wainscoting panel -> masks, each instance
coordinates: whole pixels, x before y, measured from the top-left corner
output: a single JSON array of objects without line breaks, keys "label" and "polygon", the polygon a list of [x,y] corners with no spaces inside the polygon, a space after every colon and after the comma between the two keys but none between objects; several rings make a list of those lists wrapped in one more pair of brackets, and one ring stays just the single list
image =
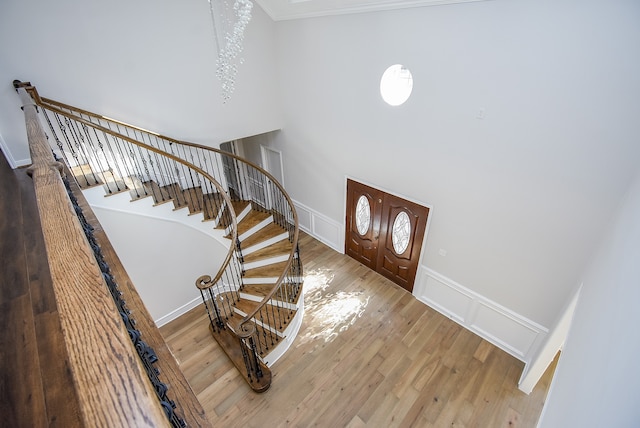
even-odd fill
[{"label": "wainscoting panel", "polygon": [[492,342],[496,344],[521,360],[525,361],[525,357],[531,348],[540,332],[537,331],[525,322],[481,301],[478,301],[476,310],[471,329],[483,337],[490,338]]},{"label": "wainscoting panel", "polygon": [[293,202],[295,207],[298,214],[299,221],[299,225],[301,229],[310,234],[312,227],[312,210],[308,209],[302,205],[294,201]]},{"label": "wainscoting panel", "polygon": [[444,276],[422,265],[415,285],[413,294],[421,301],[497,346],[525,363],[529,363],[548,332],[546,328],[480,295]]},{"label": "wainscoting panel", "polygon": [[[464,325],[465,321],[473,303],[474,297],[457,287],[452,287],[444,281],[437,277],[435,273],[427,274],[426,269],[421,269],[422,273],[417,277],[416,284],[414,288],[414,295],[425,303],[442,313],[453,319],[460,324]],[[416,293],[418,283],[425,283],[424,289],[428,293],[423,293],[419,297]]]},{"label": "wainscoting panel", "polygon": [[344,225],[335,221],[312,209],[299,202],[294,200],[293,203],[298,214],[300,227],[302,230],[340,253],[344,253]]}]

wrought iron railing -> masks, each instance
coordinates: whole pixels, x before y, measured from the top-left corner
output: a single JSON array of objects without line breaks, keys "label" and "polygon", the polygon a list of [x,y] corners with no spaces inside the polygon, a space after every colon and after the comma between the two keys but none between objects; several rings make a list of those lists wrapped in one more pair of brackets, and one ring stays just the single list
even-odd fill
[{"label": "wrought iron railing", "polygon": [[[97,114],[49,99],[40,97],[32,86],[29,91],[36,104],[41,108],[43,120],[49,130],[51,147],[69,166],[81,186],[103,185],[107,193],[129,192],[134,199],[150,196],[158,203],[173,201],[176,207],[187,206],[191,209],[202,211],[204,218],[225,231],[230,243],[226,258],[214,274],[201,276],[197,282],[213,330],[229,330],[237,337],[246,372],[245,376],[250,383],[264,376],[264,366],[259,359],[275,346],[279,340],[278,331],[284,329],[295,312],[295,301],[301,290],[302,274],[298,245],[298,220],[292,201],[275,178],[258,166],[233,154],[205,146],[177,140]],[[291,250],[273,287],[255,307],[239,320],[237,314],[233,309],[244,286],[244,262],[242,242],[237,232],[237,210],[242,208],[241,202],[249,202],[251,209],[269,213],[291,244]]]}]

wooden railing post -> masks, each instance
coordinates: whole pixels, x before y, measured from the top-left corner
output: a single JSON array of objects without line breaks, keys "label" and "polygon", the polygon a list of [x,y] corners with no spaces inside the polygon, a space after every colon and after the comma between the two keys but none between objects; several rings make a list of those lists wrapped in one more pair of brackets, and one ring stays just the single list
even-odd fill
[{"label": "wooden railing post", "polygon": [[33,179],[47,253],[70,369],[78,396],[82,420],[87,427],[153,427],[170,426],[168,421],[137,355],[107,287],[69,199],[61,177],[61,166],[53,157],[37,115],[37,107],[27,92],[24,84],[15,84],[22,102],[32,162],[29,172]]}]

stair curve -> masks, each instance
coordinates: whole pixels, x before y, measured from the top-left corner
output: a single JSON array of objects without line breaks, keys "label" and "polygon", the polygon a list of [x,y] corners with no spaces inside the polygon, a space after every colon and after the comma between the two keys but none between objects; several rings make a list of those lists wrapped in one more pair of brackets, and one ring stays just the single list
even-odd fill
[{"label": "stair curve", "polygon": [[[242,249],[243,261],[243,284],[237,284],[239,299],[233,310],[241,317],[246,316],[271,290],[286,266],[292,246],[288,239],[288,232],[274,222],[273,215],[248,201],[233,201],[231,209],[236,213],[238,238]],[[223,198],[214,194],[204,194],[199,187],[183,189],[177,183],[161,185],[152,180],[143,182],[135,176],[120,178],[111,171],[94,172],[88,164],[74,168],[73,172],[82,189],[100,186],[106,197],[128,191],[131,202],[151,197],[154,206],[159,207],[172,202],[174,211],[186,209],[189,217],[201,213],[201,222],[206,223],[213,222],[214,229],[221,231],[228,242],[228,226],[222,219],[225,210],[230,209],[221,202]],[[256,322],[259,335],[262,329],[277,334],[272,347],[260,353],[260,357],[268,367],[288,349],[287,339],[293,340],[301,323],[303,310],[297,309],[303,305],[301,292],[294,296],[273,296],[275,305],[268,305],[268,311],[286,310],[291,312],[286,322],[281,323],[267,317]]]},{"label": "stair curve", "polygon": [[[239,315],[244,317],[256,307],[271,290],[286,267],[293,245],[288,238],[288,232],[283,228],[275,223],[272,215],[254,207],[250,212],[238,222],[238,234],[243,256],[243,284],[239,291],[240,297],[235,306],[235,312]],[[262,360],[268,367],[272,364],[284,353],[299,330],[303,316],[301,292],[294,296],[283,296],[276,294],[272,299],[274,305],[267,305],[267,312],[272,311],[284,310],[288,311],[285,322],[278,322],[280,317],[267,318],[257,321],[258,335],[262,329],[272,332],[277,335],[276,343],[268,351],[260,354]]]}]

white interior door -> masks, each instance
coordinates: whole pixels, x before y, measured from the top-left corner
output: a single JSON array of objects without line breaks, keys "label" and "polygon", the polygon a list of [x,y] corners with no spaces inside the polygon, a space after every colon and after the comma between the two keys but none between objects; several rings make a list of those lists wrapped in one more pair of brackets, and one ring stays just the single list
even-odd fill
[{"label": "white interior door", "polygon": [[[280,151],[272,149],[261,144],[261,153],[263,168],[268,172],[284,187],[283,167],[282,160],[282,155]],[[266,191],[267,197],[268,208],[274,208],[273,197],[274,197],[271,192],[275,190],[274,185],[268,182]]]},{"label": "white interior door", "polygon": [[280,151],[261,145],[261,151],[263,167],[284,187],[283,167],[282,158],[282,154]]}]

